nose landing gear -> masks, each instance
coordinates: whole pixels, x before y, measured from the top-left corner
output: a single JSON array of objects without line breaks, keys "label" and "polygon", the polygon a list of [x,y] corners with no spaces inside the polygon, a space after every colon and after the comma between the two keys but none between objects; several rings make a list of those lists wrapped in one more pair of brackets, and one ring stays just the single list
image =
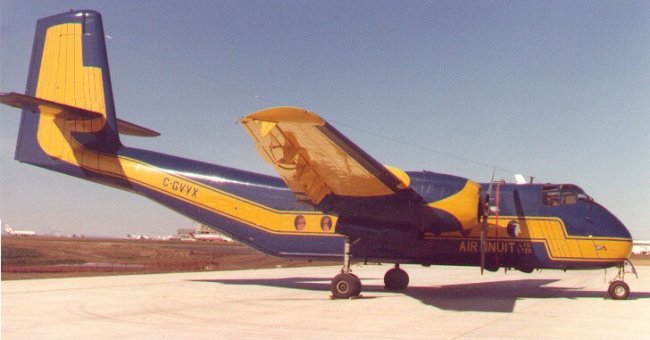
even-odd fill
[{"label": "nose landing gear", "polygon": [[[630,289],[628,285],[624,282],[625,273],[633,273],[638,278],[636,270],[633,264],[628,259],[626,261],[618,265],[618,272],[616,276],[610,282],[608,290],[608,295],[614,300],[623,300],[627,299],[630,293]],[[626,268],[628,264],[630,268],[629,272]]]}]

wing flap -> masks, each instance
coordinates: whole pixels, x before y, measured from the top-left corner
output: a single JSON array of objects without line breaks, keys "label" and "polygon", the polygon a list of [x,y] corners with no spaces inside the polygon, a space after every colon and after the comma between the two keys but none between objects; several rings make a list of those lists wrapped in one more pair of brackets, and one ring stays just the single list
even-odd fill
[{"label": "wing flap", "polygon": [[310,201],[315,204],[320,203],[329,194],[352,197],[371,197],[388,196],[407,189],[407,185],[384,166],[366,153],[316,114],[303,109],[288,107],[280,107],[263,110],[242,118],[241,122],[256,143],[257,148],[262,157],[274,166],[276,170],[299,199]]}]

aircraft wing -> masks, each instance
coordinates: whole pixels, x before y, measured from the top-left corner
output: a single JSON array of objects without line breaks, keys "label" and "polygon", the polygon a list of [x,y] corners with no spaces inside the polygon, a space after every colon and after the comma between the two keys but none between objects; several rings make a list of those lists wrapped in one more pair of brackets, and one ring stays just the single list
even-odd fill
[{"label": "aircraft wing", "polygon": [[421,199],[419,195],[410,189],[408,176],[401,170],[383,165],[362,150],[319,116],[304,109],[289,107],[277,107],[256,112],[241,119],[241,123],[256,142],[257,149],[263,158],[272,164],[289,187],[300,200],[308,201],[316,205],[329,195],[366,198],[391,196],[399,193],[401,197]]}]

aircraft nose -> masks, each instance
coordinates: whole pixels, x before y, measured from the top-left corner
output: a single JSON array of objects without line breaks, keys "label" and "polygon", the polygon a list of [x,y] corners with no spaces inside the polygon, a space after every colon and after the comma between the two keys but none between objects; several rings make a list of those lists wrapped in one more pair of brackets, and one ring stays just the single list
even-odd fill
[{"label": "aircraft nose", "polygon": [[604,244],[598,244],[595,242],[596,247],[599,252],[600,257],[608,253],[607,257],[619,259],[626,259],[630,257],[633,245],[633,239],[627,227],[614,215],[604,207],[601,206],[597,209],[598,213],[594,217],[601,221],[604,230],[601,230],[603,236],[607,236],[609,240],[605,239],[599,242]]},{"label": "aircraft nose", "polygon": [[624,224],[619,221],[620,225],[620,226],[624,231],[624,233],[628,235],[626,240],[623,242],[625,242],[625,246],[623,246],[621,250],[622,252],[621,257],[628,258],[629,258],[632,252],[633,244],[633,240],[631,234],[628,229]]},{"label": "aircraft nose", "polygon": [[603,206],[595,202],[591,202],[589,209],[585,213],[584,221],[591,226],[590,228],[592,235],[596,235],[620,239],[628,239],[631,241],[632,237],[627,227],[612,213]]}]

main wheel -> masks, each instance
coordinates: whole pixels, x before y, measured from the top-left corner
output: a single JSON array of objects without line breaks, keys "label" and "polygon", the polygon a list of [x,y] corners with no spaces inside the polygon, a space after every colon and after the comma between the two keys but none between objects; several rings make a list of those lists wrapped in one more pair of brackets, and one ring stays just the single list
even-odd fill
[{"label": "main wheel", "polygon": [[497,272],[500,268],[500,266],[496,264],[490,264],[486,263],[484,267],[485,270],[492,272]]},{"label": "main wheel", "polygon": [[609,287],[608,292],[609,296],[614,300],[622,300],[627,299],[630,293],[630,289],[628,285],[623,281],[618,280],[613,282],[612,282]]},{"label": "main wheel", "polygon": [[361,283],[359,278],[352,274],[347,274],[343,273],[336,276],[334,278],[331,282],[331,288],[332,296],[337,299],[348,299],[352,297],[357,296],[361,293]]},{"label": "main wheel", "polygon": [[409,281],[409,277],[407,273],[403,270],[399,268],[395,267],[387,271],[384,278],[385,289],[389,290],[398,291],[404,290],[408,285]]},{"label": "main wheel", "polygon": [[532,273],[535,269],[535,267],[529,264],[525,264],[524,263],[517,265],[515,268],[520,271],[524,273]]}]

